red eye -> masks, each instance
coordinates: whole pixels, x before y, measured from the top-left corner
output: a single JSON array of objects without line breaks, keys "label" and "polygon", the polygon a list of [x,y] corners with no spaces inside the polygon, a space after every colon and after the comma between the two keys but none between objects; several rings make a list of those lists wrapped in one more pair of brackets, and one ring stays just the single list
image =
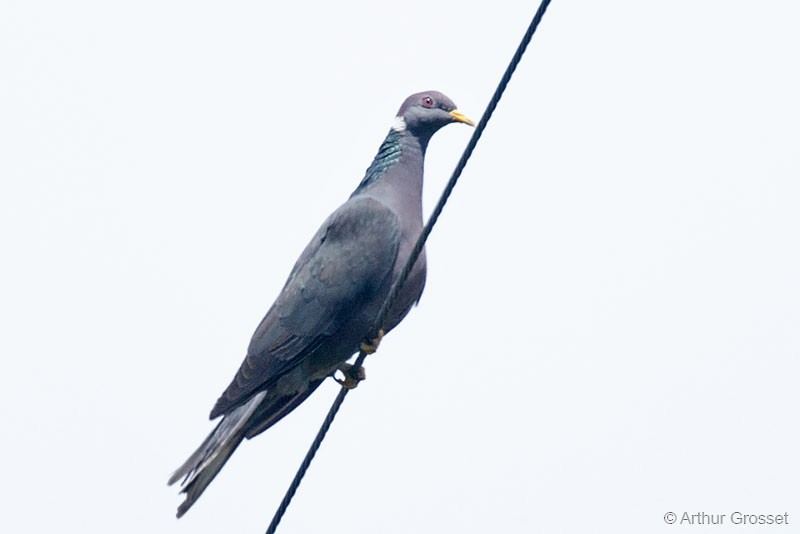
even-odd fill
[{"label": "red eye", "polygon": [[426,108],[430,108],[434,107],[434,103],[435,103],[433,98],[429,96],[424,96],[421,101],[422,106]]}]

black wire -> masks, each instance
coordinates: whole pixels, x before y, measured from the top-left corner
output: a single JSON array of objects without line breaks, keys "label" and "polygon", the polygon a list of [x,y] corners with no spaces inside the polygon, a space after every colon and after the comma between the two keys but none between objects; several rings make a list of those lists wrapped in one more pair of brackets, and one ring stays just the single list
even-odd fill
[{"label": "black wire", "polygon": [[[394,284],[378,315],[372,337],[375,338],[385,322],[389,312],[396,300],[402,287],[410,273],[459,178],[499,102],[534,34],[551,0],[542,1],[497,87],[441,196],[413,249],[398,279]],[[350,389],[342,387],[331,407],[317,435],[276,512],[265,534],[274,534],[278,526],[345,398]],[[353,365],[354,370],[361,368],[367,354],[362,350]]]},{"label": "black wire", "polygon": [[281,503],[276,511],[270,524],[267,530],[267,534],[274,534],[277,527],[286,511],[304,476],[311,463],[346,396],[349,389],[345,387],[341,387],[339,392],[330,409],[323,423],[298,470]]}]

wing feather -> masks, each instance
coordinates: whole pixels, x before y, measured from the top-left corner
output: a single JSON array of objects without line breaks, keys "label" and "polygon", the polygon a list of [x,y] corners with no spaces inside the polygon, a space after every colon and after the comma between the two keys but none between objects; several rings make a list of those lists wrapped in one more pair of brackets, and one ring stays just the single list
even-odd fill
[{"label": "wing feather", "polygon": [[212,419],[243,403],[255,393],[268,387],[284,374],[317,355],[325,354],[326,359],[346,360],[355,351],[348,347],[345,354],[326,354],[342,350],[336,339],[345,327],[363,323],[374,302],[383,297],[397,257],[401,233],[398,219],[395,213],[373,198],[353,197],[327,219],[298,260],[280,294],[254,333],[246,356],[234,379],[219,399],[211,413]]}]

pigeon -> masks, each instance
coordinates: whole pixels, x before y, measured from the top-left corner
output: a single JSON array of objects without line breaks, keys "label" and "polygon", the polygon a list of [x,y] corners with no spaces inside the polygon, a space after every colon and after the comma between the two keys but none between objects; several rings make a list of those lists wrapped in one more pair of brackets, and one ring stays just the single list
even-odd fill
[{"label": "pigeon", "polygon": [[216,402],[209,419],[221,418],[216,427],[182,466],[169,479],[170,486],[181,479],[185,499],[176,511],[179,518],[193,505],[242,442],[267,430],[308,398],[326,378],[339,371],[346,377],[338,382],[351,389],[364,377],[363,369],[353,369],[346,361],[359,351],[374,352],[383,335],[397,326],[421,297],[426,280],[426,258],[423,250],[388,314],[385,325],[374,325],[379,311],[400,274],[422,230],[422,196],[424,156],[432,134],[449,123],[475,124],[458,110],[451,99],[436,90],[411,95],[403,102],[388,134],[356,189],[347,200],[325,220],[297,261],[279,295],[255,331],[245,358],[234,378]]}]

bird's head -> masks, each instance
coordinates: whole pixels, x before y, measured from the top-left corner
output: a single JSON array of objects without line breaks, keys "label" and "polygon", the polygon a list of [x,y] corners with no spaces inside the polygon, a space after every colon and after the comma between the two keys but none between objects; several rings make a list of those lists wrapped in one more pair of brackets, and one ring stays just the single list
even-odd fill
[{"label": "bird's head", "polygon": [[454,122],[458,122],[474,126],[474,122],[458,111],[453,101],[443,94],[437,91],[426,91],[409,96],[399,109],[393,129],[400,131],[407,130],[418,137],[428,138],[440,128]]}]

